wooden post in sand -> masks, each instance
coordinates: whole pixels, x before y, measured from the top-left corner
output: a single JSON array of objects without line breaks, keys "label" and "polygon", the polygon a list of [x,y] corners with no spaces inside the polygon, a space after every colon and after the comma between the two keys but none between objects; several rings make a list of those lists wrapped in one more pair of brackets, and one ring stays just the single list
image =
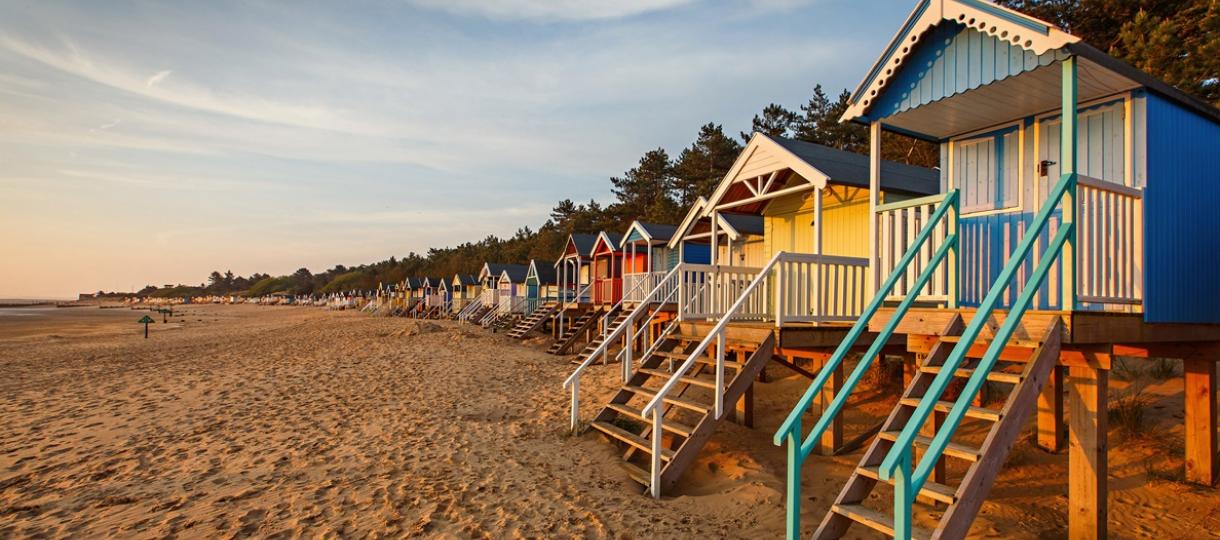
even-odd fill
[{"label": "wooden post in sand", "polygon": [[146,315],[137,322],[144,324],[144,338],[148,340],[149,334],[149,324],[156,322],[150,317],[150,316]]},{"label": "wooden post in sand", "polygon": [[1216,398],[1217,366],[1215,358],[1196,357],[1184,360],[1185,451],[1185,475],[1188,482],[1210,486],[1214,485],[1217,479],[1217,402]]}]

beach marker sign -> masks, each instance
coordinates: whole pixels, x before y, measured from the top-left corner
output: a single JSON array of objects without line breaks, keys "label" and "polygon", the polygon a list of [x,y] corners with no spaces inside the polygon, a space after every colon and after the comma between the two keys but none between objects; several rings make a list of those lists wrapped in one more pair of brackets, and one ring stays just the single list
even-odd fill
[{"label": "beach marker sign", "polygon": [[148,325],[155,322],[150,316],[146,315],[137,322],[144,324],[144,336],[146,340],[149,335],[149,329]]}]

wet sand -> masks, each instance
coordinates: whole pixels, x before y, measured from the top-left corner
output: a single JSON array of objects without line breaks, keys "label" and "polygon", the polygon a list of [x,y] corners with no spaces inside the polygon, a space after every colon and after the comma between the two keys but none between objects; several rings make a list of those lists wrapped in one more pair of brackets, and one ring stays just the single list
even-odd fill
[{"label": "wet sand", "polygon": [[[774,365],[757,391],[756,430],[725,422],[672,496],[654,502],[618,466],[619,452],[592,432],[576,437],[567,434],[568,400],[560,385],[572,368],[568,361],[545,354],[541,343],[523,343],[452,322],[421,322],[296,307],[187,306],[166,325],[158,314],[148,341],[135,321],[147,312],[76,308],[0,321],[0,536],[289,537],[342,536],[537,537],[782,537],[784,454],[769,437],[807,382]],[[1111,533],[1117,537],[1197,537],[1220,530],[1220,493],[1176,482],[1181,473],[1181,381],[1146,380],[1148,428],[1138,436],[1111,434]],[[1066,529],[1066,454],[1048,455],[1024,441],[1017,445],[971,532],[980,537],[1039,538],[1064,536]],[[804,524],[811,532],[860,455],[858,451],[842,456],[812,458],[805,467]],[[848,438],[878,421],[893,401],[893,391],[865,390],[846,419]],[[591,418],[616,386],[617,368],[597,366],[582,383],[583,419]],[[938,509],[921,506],[917,518],[925,527]],[[868,530],[853,526],[851,537],[876,537]],[[1114,392],[1126,391],[1127,382],[1114,380]]]}]

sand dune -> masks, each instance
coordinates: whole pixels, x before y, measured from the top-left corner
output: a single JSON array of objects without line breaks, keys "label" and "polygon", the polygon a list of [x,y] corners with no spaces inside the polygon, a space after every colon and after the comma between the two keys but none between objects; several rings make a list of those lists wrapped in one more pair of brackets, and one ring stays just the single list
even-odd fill
[{"label": "sand dune", "polygon": [[[791,377],[766,384],[759,392],[759,429],[725,424],[673,496],[657,502],[644,496],[619,467],[615,450],[590,433],[575,438],[566,432],[568,402],[560,387],[571,366],[535,346],[448,322],[422,322],[292,307],[204,306],[184,308],[170,324],[157,323],[146,342],[134,321],[140,314],[124,310],[94,310],[86,322],[48,318],[45,323],[0,329],[0,536],[266,536],[613,537],[773,537],[782,534],[784,453],[769,444],[769,434],[806,382]],[[1115,532],[1176,538],[1220,528],[1220,505],[1214,492],[1167,482],[1146,484],[1145,445],[1112,453]],[[1062,535],[1066,525],[1063,474],[1066,458],[1018,448],[1019,460],[1003,474],[974,531],[981,536],[1038,537]],[[806,524],[813,527],[859,455],[816,459],[807,480]],[[589,419],[615,386],[616,367],[597,367],[584,385],[584,417]],[[888,408],[884,396],[876,395],[849,418],[849,430],[868,424]]]}]

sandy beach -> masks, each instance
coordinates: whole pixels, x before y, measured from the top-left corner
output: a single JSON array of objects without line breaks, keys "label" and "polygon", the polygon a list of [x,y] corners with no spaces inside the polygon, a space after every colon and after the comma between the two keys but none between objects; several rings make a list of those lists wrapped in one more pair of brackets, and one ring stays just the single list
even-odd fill
[{"label": "sandy beach", "polygon": [[[757,392],[756,430],[725,422],[671,497],[648,499],[620,468],[616,450],[593,433],[567,434],[568,400],[560,385],[571,369],[568,359],[545,355],[542,342],[517,342],[479,328],[293,307],[185,306],[166,324],[158,314],[148,341],[135,321],[145,312],[76,308],[0,318],[0,536],[244,537],[385,536],[476,537],[782,537],[784,454],[769,437],[807,382],[776,366]],[[1215,491],[1181,484],[1181,379],[1152,380],[1142,373],[1132,377],[1143,389],[1147,427],[1140,435],[1111,434],[1111,532],[1132,537],[1193,538],[1220,531],[1220,500]],[[1041,538],[1066,534],[1066,454],[1045,454],[1025,440],[1017,445],[971,532],[980,537]],[[859,456],[859,450],[842,456],[813,458],[806,467],[805,527],[814,527]],[[887,392],[865,391],[847,418],[848,438],[876,421],[893,403]],[[590,418],[616,386],[617,367],[597,367],[583,384],[583,418]],[[1131,383],[1115,380],[1113,392],[1125,392]],[[851,537],[874,537],[855,526]],[[922,507],[925,522],[936,509]]]}]

